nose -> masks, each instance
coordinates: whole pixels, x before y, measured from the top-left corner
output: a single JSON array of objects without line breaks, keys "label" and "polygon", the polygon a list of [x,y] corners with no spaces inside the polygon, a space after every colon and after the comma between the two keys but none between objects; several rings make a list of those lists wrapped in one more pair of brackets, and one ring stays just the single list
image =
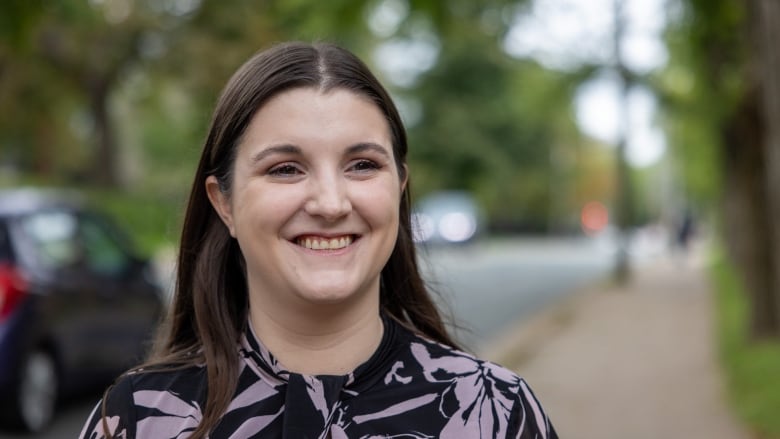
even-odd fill
[{"label": "nose", "polygon": [[310,195],[303,208],[309,215],[321,217],[329,221],[336,220],[345,216],[351,211],[352,206],[347,193],[346,183],[342,179],[335,176],[328,176],[311,181]]}]

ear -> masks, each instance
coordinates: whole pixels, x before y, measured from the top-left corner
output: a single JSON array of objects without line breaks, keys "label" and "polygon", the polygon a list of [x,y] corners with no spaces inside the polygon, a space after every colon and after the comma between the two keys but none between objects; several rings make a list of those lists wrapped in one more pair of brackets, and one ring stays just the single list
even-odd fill
[{"label": "ear", "polygon": [[408,174],[409,170],[408,169],[408,165],[405,163],[403,163],[402,168],[402,172],[401,176],[402,176],[400,183],[400,191],[402,195],[405,190],[408,182],[409,175],[408,177]]},{"label": "ear", "polygon": [[215,176],[211,175],[205,180],[206,191],[211,204],[227,228],[231,236],[235,238],[235,230],[233,224],[232,208],[228,197],[223,193]]}]

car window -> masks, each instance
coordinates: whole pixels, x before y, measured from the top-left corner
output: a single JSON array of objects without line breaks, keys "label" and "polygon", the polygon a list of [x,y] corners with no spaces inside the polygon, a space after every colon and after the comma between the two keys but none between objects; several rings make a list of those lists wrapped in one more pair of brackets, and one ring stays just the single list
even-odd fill
[{"label": "car window", "polygon": [[63,269],[76,265],[80,261],[82,254],[79,244],[78,235],[78,224],[75,216],[68,212],[53,211],[36,213],[23,218],[22,226],[27,236],[31,239],[38,261],[47,268],[54,269]]},{"label": "car window", "polygon": [[125,270],[129,262],[129,257],[106,224],[94,217],[90,216],[83,216],[81,219],[81,231],[83,242],[85,261],[87,268],[96,273],[106,275],[115,275],[120,273]]}]

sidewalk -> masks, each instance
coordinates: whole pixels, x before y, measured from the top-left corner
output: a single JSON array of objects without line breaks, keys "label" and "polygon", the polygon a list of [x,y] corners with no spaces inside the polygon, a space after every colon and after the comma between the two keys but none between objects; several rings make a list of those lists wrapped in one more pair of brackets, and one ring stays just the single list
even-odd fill
[{"label": "sidewalk", "polygon": [[528,381],[550,416],[561,439],[638,439],[679,438],[746,439],[751,438],[726,406],[723,377],[718,364],[714,335],[713,302],[701,259],[691,255],[695,259],[658,259],[646,263],[636,270],[634,279],[629,286],[622,288],[607,284],[593,286],[564,303],[520,325],[481,355],[516,371]]}]

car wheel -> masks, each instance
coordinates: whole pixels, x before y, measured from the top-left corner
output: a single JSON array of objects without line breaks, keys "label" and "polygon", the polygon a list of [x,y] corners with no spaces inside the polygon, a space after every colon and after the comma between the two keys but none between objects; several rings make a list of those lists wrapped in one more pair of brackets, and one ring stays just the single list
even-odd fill
[{"label": "car wheel", "polygon": [[43,350],[34,350],[27,358],[21,372],[17,402],[19,419],[26,430],[33,432],[38,432],[44,429],[51,421],[53,417],[57,398],[58,378],[56,364],[51,354]]}]

